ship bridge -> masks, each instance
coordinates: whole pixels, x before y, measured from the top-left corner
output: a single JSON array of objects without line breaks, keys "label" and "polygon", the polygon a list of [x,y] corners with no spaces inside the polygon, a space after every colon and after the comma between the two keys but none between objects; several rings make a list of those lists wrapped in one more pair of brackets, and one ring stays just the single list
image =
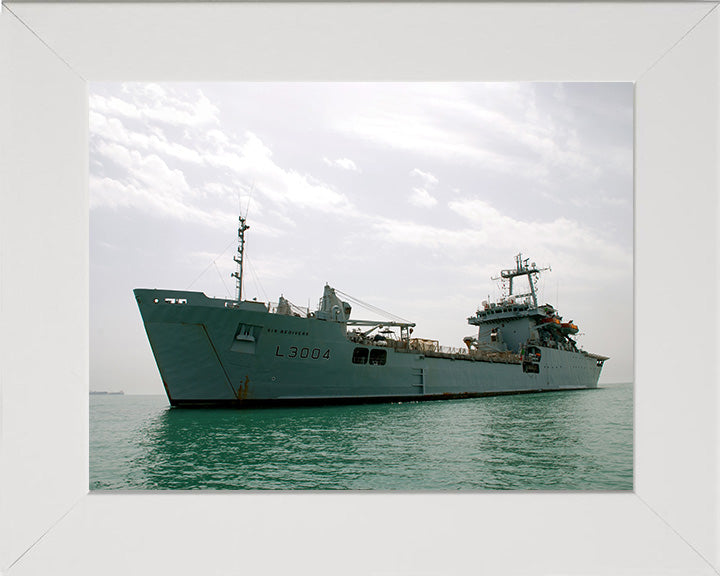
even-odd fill
[{"label": "ship bridge", "polygon": [[[537,327],[542,319],[555,315],[555,310],[549,305],[538,306],[536,285],[537,277],[541,272],[550,268],[539,268],[520,253],[515,256],[515,268],[501,270],[500,275],[491,280],[501,280],[503,285],[503,294],[500,300],[496,302],[484,301],[474,316],[467,318],[468,324],[479,327],[477,337],[470,337],[465,341],[468,346],[502,351],[504,350],[519,351],[526,342],[538,337]],[[517,286],[516,279],[522,277],[527,278],[527,288],[523,291],[516,290]]]},{"label": "ship bridge", "polygon": [[544,307],[539,308],[530,306],[522,303],[510,303],[503,305],[488,305],[481,310],[477,311],[475,316],[472,316],[467,319],[469,325],[478,325],[506,321],[521,318],[539,318],[546,317],[547,313]]}]

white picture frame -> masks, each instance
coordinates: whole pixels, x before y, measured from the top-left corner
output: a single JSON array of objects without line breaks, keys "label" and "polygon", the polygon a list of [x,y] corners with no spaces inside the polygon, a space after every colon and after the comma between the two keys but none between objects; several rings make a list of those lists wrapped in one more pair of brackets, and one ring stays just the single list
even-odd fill
[{"label": "white picture frame", "polygon": [[[135,4],[7,2],[0,13],[0,241],[0,406],[2,413],[0,500],[0,572],[14,576],[34,574],[278,574],[282,573],[343,574],[716,574],[720,568],[720,439],[717,426],[720,397],[717,389],[718,195],[720,16],[716,3],[429,3]],[[87,80],[188,80],[475,80],[632,81],[636,83],[635,232],[635,485],[634,493],[465,493],[461,494],[317,493],[88,493],[88,311]],[[696,274],[703,274],[702,294],[686,285]]]}]

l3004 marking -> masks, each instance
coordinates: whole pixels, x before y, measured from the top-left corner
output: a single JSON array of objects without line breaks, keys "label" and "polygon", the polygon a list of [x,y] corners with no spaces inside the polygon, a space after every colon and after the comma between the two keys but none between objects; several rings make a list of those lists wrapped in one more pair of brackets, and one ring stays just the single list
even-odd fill
[{"label": "l3004 marking", "polygon": [[330,359],[330,349],[326,349],[324,352],[319,348],[315,348],[290,346],[284,355],[280,350],[279,344],[276,348],[275,357],[286,357],[290,359],[296,359],[294,358],[315,360],[324,359]]}]

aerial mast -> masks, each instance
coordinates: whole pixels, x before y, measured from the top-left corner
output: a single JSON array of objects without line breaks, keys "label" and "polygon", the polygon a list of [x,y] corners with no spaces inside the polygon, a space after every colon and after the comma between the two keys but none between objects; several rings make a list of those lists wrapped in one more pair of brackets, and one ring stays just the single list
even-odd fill
[{"label": "aerial mast", "polygon": [[238,266],[237,271],[231,274],[232,277],[236,278],[236,289],[237,297],[236,299],[238,303],[241,301],[242,295],[242,284],[243,264],[245,237],[244,238],[245,231],[250,228],[246,224],[246,220],[243,216],[239,217],[238,240],[238,245],[237,254],[233,257]]},{"label": "aerial mast", "polygon": [[516,295],[518,297],[531,297],[533,306],[537,308],[537,296],[535,288],[535,283],[536,277],[540,272],[552,269],[549,267],[537,269],[536,263],[528,264],[529,258],[522,259],[522,254],[517,254],[515,258],[516,262],[516,269],[501,270],[501,276],[492,280],[497,280],[501,279],[509,280],[509,287],[508,296],[513,296],[513,279],[519,276],[527,276],[530,292]]}]

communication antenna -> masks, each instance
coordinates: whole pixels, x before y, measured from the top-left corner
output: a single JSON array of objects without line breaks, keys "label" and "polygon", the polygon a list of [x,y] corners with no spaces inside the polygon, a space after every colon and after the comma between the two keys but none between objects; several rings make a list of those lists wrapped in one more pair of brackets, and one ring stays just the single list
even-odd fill
[{"label": "communication antenna", "polygon": [[236,278],[236,283],[237,303],[241,302],[242,294],[243,257],[244,256],[245,232],[249,227],[246,223],[246,219],[240,215],[239,219],[238,238],[238,246],[237,253],[233,259],[238,264],[237,271],[231,274],[232,277]]},{"label": "communication antenna", "polygon": [[[254,179],[248,195],[248,199],[244,217],[247,218],[247,215],[249,211],[249,207],[251,202],[252,196],[255,189],[255,181]],[[241,211],[238,212],[241,213]]]},{"label": "communication antenna", "polygon": [[[533,307],[537,308],[537,294],[536,285],[537,277],[541,272],[552,269],[550,267],[538,268],[535,262],[529,264],[529,258],[523,259],[521,252],[515,256],[516,266],[514,269],[509,269],[501,270],[500,276],[492,279],[495,280],[502,280],[505,288],[505,281],[509,281],[509,288],[506,288],[508,297],[515,295],[516,298],[525,297],[530,297],[532,301]],[[526,275],[530,292],[522,294],[514,294],[513,289],[513,282],[514,278]]]}]

